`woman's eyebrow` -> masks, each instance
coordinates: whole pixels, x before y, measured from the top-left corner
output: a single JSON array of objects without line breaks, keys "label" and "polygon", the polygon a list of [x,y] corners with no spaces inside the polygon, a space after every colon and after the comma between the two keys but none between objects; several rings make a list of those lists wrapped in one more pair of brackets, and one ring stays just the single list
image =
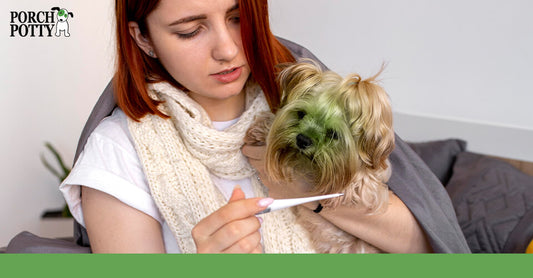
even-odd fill
[{"label": "woman's eyebrow", "polygon": [[[207,18],[207,16],[203,14],[199,14],[201,15],[195,15],[179,19],[169,24],[169,26],[180,25],[178,24],[186,23],[198,20],[202,20]],[[239,9],[239,5],[238,3],[233,6],[229,8],[226,12],[226,14],[227,14]]]},{"label": "woman's eyebrow", "polygon": [[239,9],[239,5],[238,3],[228,9],[226,12],[226,14],[227,14]]},{"label": "woman's eyebrow", "polygon": [[206,19],[208,17],[205,15],[195,15],[187,17],[180,19],[179,19],[169,24],[168,26],[172,26],[177,25],[184,23],[192,22],[193,21]]}]

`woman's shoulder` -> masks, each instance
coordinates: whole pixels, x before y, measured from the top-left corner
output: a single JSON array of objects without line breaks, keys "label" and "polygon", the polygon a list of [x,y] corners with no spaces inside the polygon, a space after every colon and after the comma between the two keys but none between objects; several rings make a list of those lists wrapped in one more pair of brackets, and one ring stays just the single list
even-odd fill
[{"label": "woman's shoulder", "polygon": [[[122,176],[125,180],[137,179],[142,178],[139,161],[133,140],[128,129],[128,119],[122,110],[116,108],[111,115],[101,120],[101,121],[89,136],[83,150],[75,164],[75,168],[91,169],[95,169],[108,172],[118,176]],[[139,168],[139,174],[134,177],[126,177],[132,173],[132,169],[136,169]]]},{"label": "woman's shoulder", "polygon": [[97,142],[101,144],[111,145],[117,148],[121,148],[129,153],[135,153],[134,142],[129,131],[128,124],[128,120],[127,116],[121,109],[117,107],[113,111],[111,115],[101,120],[101,121],[94,130],[89,137],[88,141],[93,143]]},{"label": "woman's shoulder", "polygon": [[135,147],[134,142],[130,134],[128,127],[128,119],[122,110],[116,108],[111,115],[101,120],[100,122],[90,135],[77,161],[73,170],[77,170],[84,169],[88,171],[98,170],[107,172],[115,176],[121,177],[124,180],[130,181],[135,184],[143,184],[138,181],[145,179],[142,173],[142,169]]},{"label": "woman's shoulder", "polygon": [[150,190],[128,129],[128,118],[118,107],[111,115],[101,120],[90,135],[69,176],[65,179],[60,187],[73,214],[79,222],[83,224],[83,216],[81,210],[80,185],[92,188],[108,194],[118,199],[124,203],[149,215],[162,223],[162,218],[150,194]]},{"label": "woman's shoulder", "polygon": [[103,136],[114,138],[115,136],[120,135],[120,137],[124,136],[129,137],[128,122],[127,117],[121,109],[117,107],[113,111],[110,115],[102,119],[94,130],[91,135],[96,134]]}]

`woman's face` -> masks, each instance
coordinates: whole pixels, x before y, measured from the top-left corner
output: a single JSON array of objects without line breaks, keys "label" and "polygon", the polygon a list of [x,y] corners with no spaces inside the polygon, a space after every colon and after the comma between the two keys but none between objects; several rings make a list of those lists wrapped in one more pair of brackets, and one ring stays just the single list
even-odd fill
[{"label": "woman's face", "polygon": [[159,60],[173,78],[190,91],[190,96],[203,106],[234,98],[239,96],[250,74],[250,69],[243,49],[240,32],[240,14],[237,0],[161,0],[157,8],[148,15],[147,22],[149,36],[147,38]]}]

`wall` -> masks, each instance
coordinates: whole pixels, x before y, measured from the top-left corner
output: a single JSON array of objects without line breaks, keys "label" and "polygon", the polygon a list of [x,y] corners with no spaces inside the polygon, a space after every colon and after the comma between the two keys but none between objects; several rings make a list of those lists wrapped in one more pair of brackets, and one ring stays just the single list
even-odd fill
[{"label": "wall", "polygon": [[318,1],[293,0],[289,1],[271,0],[271,16],[274,33],[305,45],[332,69],[340,73],[359,72],[368,76],[377,71],[384,61],[388,65],[382,77],[384,86],[391,98],[395,112],[396,130],[405,139],[415,141],[438,139],[442,136],[463,138],[468,141],[470,150],[485,153],[533,161],[533,149],[530,144],[533,140],[533,90],[530,85],[533,74],[533,18],[531,14],[533,2],[525,0],[495,1],[469,0],[406,0],[402,1],[384,0],[352,0]]},{"label": "wall", "polygon": [[[383,85],[390,94],[396,114],[396,129],[404,139],[421,140],[454,136],[467,139],[471,150],[533,161],[533,150],[530,146],[533,130],[532,90],[529,84],[533,59],[533,19],[530,15],[533,5],[529,0],[490,1],[472,0],[406,0],[402,1],[384,0],[314,0],[270,0],[272,25],[274,33],[305,45],[332,69],[344,74],[355,71],[368,75],[377,71],[383,61],[388,63],[383,79]],[[2,64],[0,82],[5,91],[0,94],[3,134],[0,138],[0,167],[1,171],[0,198],[0,246],[5,245],[12,236],[25,229],[41,235],[45,229],[39,219],[43,210],[61,207],[63,200],[57,189],[57,180],[40,164],[39,155],[45,151],[44,141],[51,141],[69,162],[72,158],[79,134],[92,106],[112,75],[113,62],[112,23],[112,1],[5,0],[0,2],[0,57]],[[63,5],[75,14],[70,20],[71,38],[9,38],[10,11],[44,10]]]},{"label": "wall", "polygon": [[[43,143],[48,140],[58,149],[67,163],[71,164],[79,135],[93,105],[111,77],[114,61],[112,55],[114,47],[111,40],[112,20],[112,1],[68,1],[46,0],[40,1],[2,0],[0,4],[0,59],[2,63],[0,78],[0,84],[3,91],[0,95],[2,127],[2,136],[0,136],[0,171],[1,175],[0,194],[0,246],[5,246],[10,238],[24,229],[41,235],[49,234],[49,224],[40,221],[40,215],[44,210],[60,208],[64,203],[63,198],[57,188],[58,180],[44,168],[39,157],[41,153],[47,154]],[[46,37],[10,37],[11,11],[49,11],[54,6],[65,7],[75,15],[69,20],[71,37]],[[53,157],[47,156],[53,163]]]}]

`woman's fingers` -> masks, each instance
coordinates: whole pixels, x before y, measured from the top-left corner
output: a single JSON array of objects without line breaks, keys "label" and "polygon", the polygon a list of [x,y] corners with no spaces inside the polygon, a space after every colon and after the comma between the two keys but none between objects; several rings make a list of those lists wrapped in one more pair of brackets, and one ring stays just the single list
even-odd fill
[{"label": "woman's fingers", "polygon": [[241,189],[237,187],[234,190],[230,199],[229,203],[219,209],[200,221],[192,230],[192,236],[196,244],[198,252],[220,252],[230,247],[251,234],[258,231],[260,227],[260,223],[255,214],[263,210],[274,201],[270,198],[258,198],[244,199],[244,194]]},{"label": "woman's fingers", "polygon": [[212,214],[200,221],[199,225],[204,225],[207,227],[205,231],[203,231],[205,235],[209,235],[214,234],[217,230],[221,228],[228,223],[238,220],[253,216],[257,213],[263,210],[272,203],[273,199],[269,198],[253,198],[249,199],[245,199],[236,201],[229,203]]},{"label": "woman's fingers", "polygon": [[240,186],[238,185],[237,184],[233,190],[231,197],[229,199],[228,203],[230,203],[239,200],[245,199],[245,195]]},{"label": "woman's fingers", "polygon": [[242,238],[226,249],[221,252],[225,253],[263,253],[263,251],[261,243],[261,235],[259,231],[257,231],[253,233],[243,238]]},{"label": "woman's fingers", "polygon": [[225,250],[234,250],[231,252],[244,253],[253,250],[260,241],[260,236],[259,239],[249,236],[255,233],[259,233],[260,222],[254,215],[245,219],[238,220],[228,223],[218,230],[212,235],[206,239],[206,242],[201,243],[198,249],[198,253],[210,253],[229,252]]},{"label": "woman's fingers", "polygon": [[[227,252],[224,250],[234,250],[234,252],[247,252],[253,250],[260,241],[260,238],[249,238],[250,234],[258,233],[261,226],[260,220],[254,215],[245,218],[231,221],[227,223],[213,233],[208,236],[203,237],[193,234],[197,247],[197,251],[200,253],[210,253]],[[200,222],[194,229],[202,229],[203,225]],[[228,249],[234,245],[238,245],[230,249]],[[251,239],[257,239],[254,241]]]},{"label": "woman's fingers", "polygon": [[205,228],[195,233],[195,229],[193,229],[193,234],[202,237],[209,236],[228,223],[238,220],[253,216],[264,209],[274,201],[270,198],[251,198],[249,199],[234,200],[200,221],[197,225]]},{"label": "woman's fingers", "polygon": [[257,249],[258,245],[261,245],[261,235],[259,231],[260,225],[260,221],[255,217],[251,217],[248,219],[238,221],[241,223],[229,223],[227,229],[221,229],[215,234],[214,239],[221,239],[220,244],[219,248],[224,253],[249,253]]}]

